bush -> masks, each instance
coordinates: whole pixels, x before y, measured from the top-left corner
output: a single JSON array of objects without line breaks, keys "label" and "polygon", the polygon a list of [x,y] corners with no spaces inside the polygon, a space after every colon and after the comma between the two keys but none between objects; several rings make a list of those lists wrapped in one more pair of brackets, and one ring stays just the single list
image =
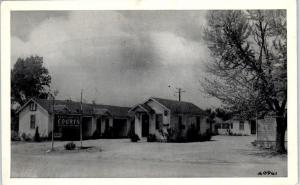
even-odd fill
[{"label": "bush", "polygon": [[37,125],[36,130],[34,138],[35,143],[36,142],[40,142],[41,140],[39,132],[39,128]]},{"label": "bush", "polygon": [[22,133],[21,138],[25,141],[32,141],[32,136],[30,134]]},{"label": "bush", "polygon": [[136,134],[132,134],[130,138],[132,142],[136,142],[140,140],[139,136]]},{"label": "bush", "polygon": [[76,147],[75,143],[71,142],[70,142],[66,144],[65,147],[66,150],[74,150]]},{"label": "bush", "polygon": [[167,135],[167,142],[176,142],[178,137],[179,137],[179,131],[175,128],[171,128],[173,127],[167,129],[168,134]]},{"label": "bush", "polygon": [[15,131],[11,131],[11,141],[21,141],[21,138],[20,138],[18,133]]},{"label": "bush", "polygon": [[149,134],[147,138],[147,142],[153,142],[157,141],[157,139],[155,135],[153,134]]}]

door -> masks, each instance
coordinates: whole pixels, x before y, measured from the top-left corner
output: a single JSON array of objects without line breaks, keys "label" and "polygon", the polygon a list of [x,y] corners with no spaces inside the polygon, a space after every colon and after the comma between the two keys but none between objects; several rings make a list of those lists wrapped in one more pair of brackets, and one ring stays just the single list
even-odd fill
[{"label": "door", "polygon": [[96,125],[96,129],[100,134],[101,132],[101,118],[98,118],[96,122],[97,123]]},{"label": "door", "polygon": [[143,114],[142,117],[142,137],[147,137],[149,134],[149,116],[147,114]]},{"label": "door", "polygon": [[253,120],[251,122],[251,134],[256,134],[256,122],[257,121]]}]

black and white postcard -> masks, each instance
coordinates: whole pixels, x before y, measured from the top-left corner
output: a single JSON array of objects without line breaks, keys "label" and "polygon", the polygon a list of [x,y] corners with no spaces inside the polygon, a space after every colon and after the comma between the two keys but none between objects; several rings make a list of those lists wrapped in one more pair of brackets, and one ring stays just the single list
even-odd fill
[{"label": "black and white postcard", "polygon": [[101,2],[61,1],[3,2],[1,9],[1,84],[2,176],[5,184],[107,183],[126,184],[138,183],[159,184],[205,183],[220,184],[295,184],[297,180],[297,96],[296,13],[295,2],[284,0],[244,2],[213,0],[209,2],[184,1],[168,1],[164,3],[145,1],[123,1]]}]

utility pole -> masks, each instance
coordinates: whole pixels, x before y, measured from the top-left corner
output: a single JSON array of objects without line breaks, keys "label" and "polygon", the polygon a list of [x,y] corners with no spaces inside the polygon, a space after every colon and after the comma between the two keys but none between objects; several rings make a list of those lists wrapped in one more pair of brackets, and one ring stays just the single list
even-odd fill
[{"label": "utility pole", "polygon": [[175,93],[178,93],[178,99],[180,103],[181,100],[181,94],[186,91],[182,90],[182,88],[175,88],[179,90]]},{"label": "utility pole", "polygon": [[82,119],[83,115],[83,108],[82,103],[83,89],[81,89],[81,98],[80,105],[81,109],[80,122],[80,137],[81,149],[82,147],[82,125],[83,117]]},{"label": "utility pole", "polygon": [[55,112],[54,108],[55,100],[55,96],[51,94],[52,98],[52,117],[53,115],[52,122],[52,135],[51,133],[52,137],[51,135],[52,145],[51,150],[54,151],[54,130],[55,118],[55,114],[54,110]]}]

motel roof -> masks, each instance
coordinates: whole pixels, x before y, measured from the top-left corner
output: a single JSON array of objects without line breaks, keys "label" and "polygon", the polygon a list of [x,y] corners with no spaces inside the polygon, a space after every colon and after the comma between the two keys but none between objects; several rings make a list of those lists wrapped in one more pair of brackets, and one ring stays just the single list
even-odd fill
[{"label": "motel roof", "polygon": [[[127,107],[123,107],[108,105],[96,104],[82,103],[82,106],[83,114],[88,115],[99,114],[103,114],[103,115],[107,113],[115,117],[127,117],[128,115],[128,110],[131,108]],[[54,109],[55,113],[68,114],[66,113],[73,114],[79,114],[81,109],[81,103],[70,100],[54,100]],[[17,111],[19,112],[25,107],[27,103],[33,100],[46,110],[51,113],[52,111],[53,100],[43,99],[34,98],[30,100]]]},{"label": "motel roof", "polygon": [[192,103],[188,102],[180,101],[180,102],[175,100],[165,99],[153,97],[149,99],[152,99],[156,101],[161,104],[167,108],[171,110],[172,113],[179,114],[207,114],[202,109]]}]

